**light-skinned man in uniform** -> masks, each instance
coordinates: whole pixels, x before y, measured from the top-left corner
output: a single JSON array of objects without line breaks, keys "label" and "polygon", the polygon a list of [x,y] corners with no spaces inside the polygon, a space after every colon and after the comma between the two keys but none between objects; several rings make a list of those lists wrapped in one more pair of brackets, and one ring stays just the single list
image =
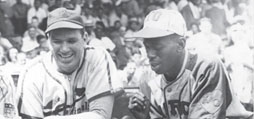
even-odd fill
[{"label": "light-skinned man in uniform", "polygon": [[144,28],[132,35],[135,37],[144,38],[144,44],[146,48],[147,55],[149,59],[152,70],[145,70],[142,76],[140,88],[140,92],[133,95],[130,99],[128,108],[137,119],[215,119],[224,119],[227,117],[239,117],[249,118],[252,113],[247,112],[235,97],[231,89],[230,80],[224,67],[220,59],[215,56],[202,56],[198,54],[192,54],[185,50],[185,41],[186,25],[184,20],[180,13],[176,11],[162,9],[158,9],[151,12],[147,15],[144,21]]},{"label": "light-skinned man in uniform", "polygon": [[103,119],[110,119],[114,101],[114,96],[112,93],[114,90],[113,84],[116,78],[116,68],[109,54],[105,49],[95,48],[89,46],[85,46],[86,33],[84,29],[84,25],[81,17],[71,10],[68,10],[64,8],[59,8],[49,13],[46,32],[50,42],[51,52],[33,62],[33,65],[29,66],[24,72],[19,81],[18,88],[18,105],[19,115],[24,119]]}]

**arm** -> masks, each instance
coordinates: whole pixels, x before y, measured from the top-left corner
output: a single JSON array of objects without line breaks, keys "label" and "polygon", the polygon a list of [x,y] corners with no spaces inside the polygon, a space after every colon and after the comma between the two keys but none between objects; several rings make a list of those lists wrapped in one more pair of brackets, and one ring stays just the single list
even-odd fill
[{"label": "arm", "polygon": [[88,79],[86,83],[86,98],[88,99],[89,105],[89,112],[85,112],[80,114],[65,116],[54,116],[48,117],[45,119],[77,119],[81,118],[88,119],[109,119],[111,118],[112,108],[113,110],[114,97],[111,93],[112,89],[113,89],[112,84],[116,79],[116,69],[114,64],[110,56],[107,52],[106,50],[88,49],[86,53],[86,59],[86,63],[90,65],[89,69],[90,69],[87,73]]},{"label": "arm", "polygon": [[193,94],[193,98],[191,103],[189,107],[189,117],[187,118],[193,119],[198,118],[200,119],[213,117],[211,118],[225,118],[226,114],[226,110],[232,99],[232,92],[230,91],[229,82],[228,76],[227,76],[225,68],[224,68],[222,63],[218,60],[206,64],[206,62],[202,63],[198,69],[194,71],[194,76],[196,79],[194,86]]},{"label": "arm", "polygon": [[90,112],[86,112],[74,115],[62,116],[50,116],[43,119],[110,119],[113,107],[114,100],[114,96],[113,95],[109,95],[107,96],[106,96],[96,99],[89,103],[89,106]]}]

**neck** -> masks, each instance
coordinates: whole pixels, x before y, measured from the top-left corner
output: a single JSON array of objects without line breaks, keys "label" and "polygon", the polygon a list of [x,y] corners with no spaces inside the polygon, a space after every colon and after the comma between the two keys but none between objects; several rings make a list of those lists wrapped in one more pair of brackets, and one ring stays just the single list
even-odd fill
[{"label": "neck", "polygon": [[185,50],[180,57],[177,63],[174,64],[176,65],[172,67],[175,67],[166,73],[164,75],[167,81],[171,82],[175,80],[179,74],[183,65],[185,57]]}]

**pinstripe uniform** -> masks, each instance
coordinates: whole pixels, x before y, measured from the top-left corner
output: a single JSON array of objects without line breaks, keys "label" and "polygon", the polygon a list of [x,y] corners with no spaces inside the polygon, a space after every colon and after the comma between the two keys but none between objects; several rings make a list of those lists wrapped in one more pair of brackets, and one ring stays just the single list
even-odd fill
[{"label": "pinstripe uniform", "polygon": [[[164,75],[158,75],[153,72],[154,71],[148,70],[144,72],[143,77],[148,82],[141,85],[141,91],[148,97],[150,97],[151,106],[150,107],[150,117],[153,119],[204,119],[225,119],[225,116],[236,116],[249,117],[252,113],[247,112],[233,94],[231,88],[229,78],[227,74],[221,61],[213,57],[207,58],[203,58],[195,54],[186,53],[184,62],[182,68],[180,72],[175,80],[171,82],[167,82]],[[150,88],[151,92],[146,92],[148,91],[147,87]]]},{"label": "pinstripe uniform", "polygon": [[115,81],[116,77],[116,70],[115,65],[107,51],[102,49],[90,47],[86,46],[84,54],[82,60],[78,68],[75,72],[70,75],[65,75],[57,71],[57,67],[54,61],[53,57],[51,53],[49,53],[44,57],[36,62],[33,66],[29,67],[26,71],[21,77],[18,87],[18,97],[19,95],[18,107],[20,116],[24,118],[42,118],[51,115],[65,115],[76,114],[89,111],[89,102],[93,101],[93,100],[103,96],[108,95],[113,91],[112,80]]}]

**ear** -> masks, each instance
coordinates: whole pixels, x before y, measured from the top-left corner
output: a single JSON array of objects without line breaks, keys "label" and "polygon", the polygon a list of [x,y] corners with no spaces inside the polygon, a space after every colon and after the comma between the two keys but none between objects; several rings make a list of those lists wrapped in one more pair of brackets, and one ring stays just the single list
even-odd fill
[{"label": "ear", "polygon": [[85,31],[84,30],[83,38],[86,42],[88,38],[88,33]]},{"label": "ear", "polygon": [[177,46],[177,52],[179,52],[179,53],[184,51],[186,43],[186,39],[184,37],[180,37],[177,41],[178,45]]}]

